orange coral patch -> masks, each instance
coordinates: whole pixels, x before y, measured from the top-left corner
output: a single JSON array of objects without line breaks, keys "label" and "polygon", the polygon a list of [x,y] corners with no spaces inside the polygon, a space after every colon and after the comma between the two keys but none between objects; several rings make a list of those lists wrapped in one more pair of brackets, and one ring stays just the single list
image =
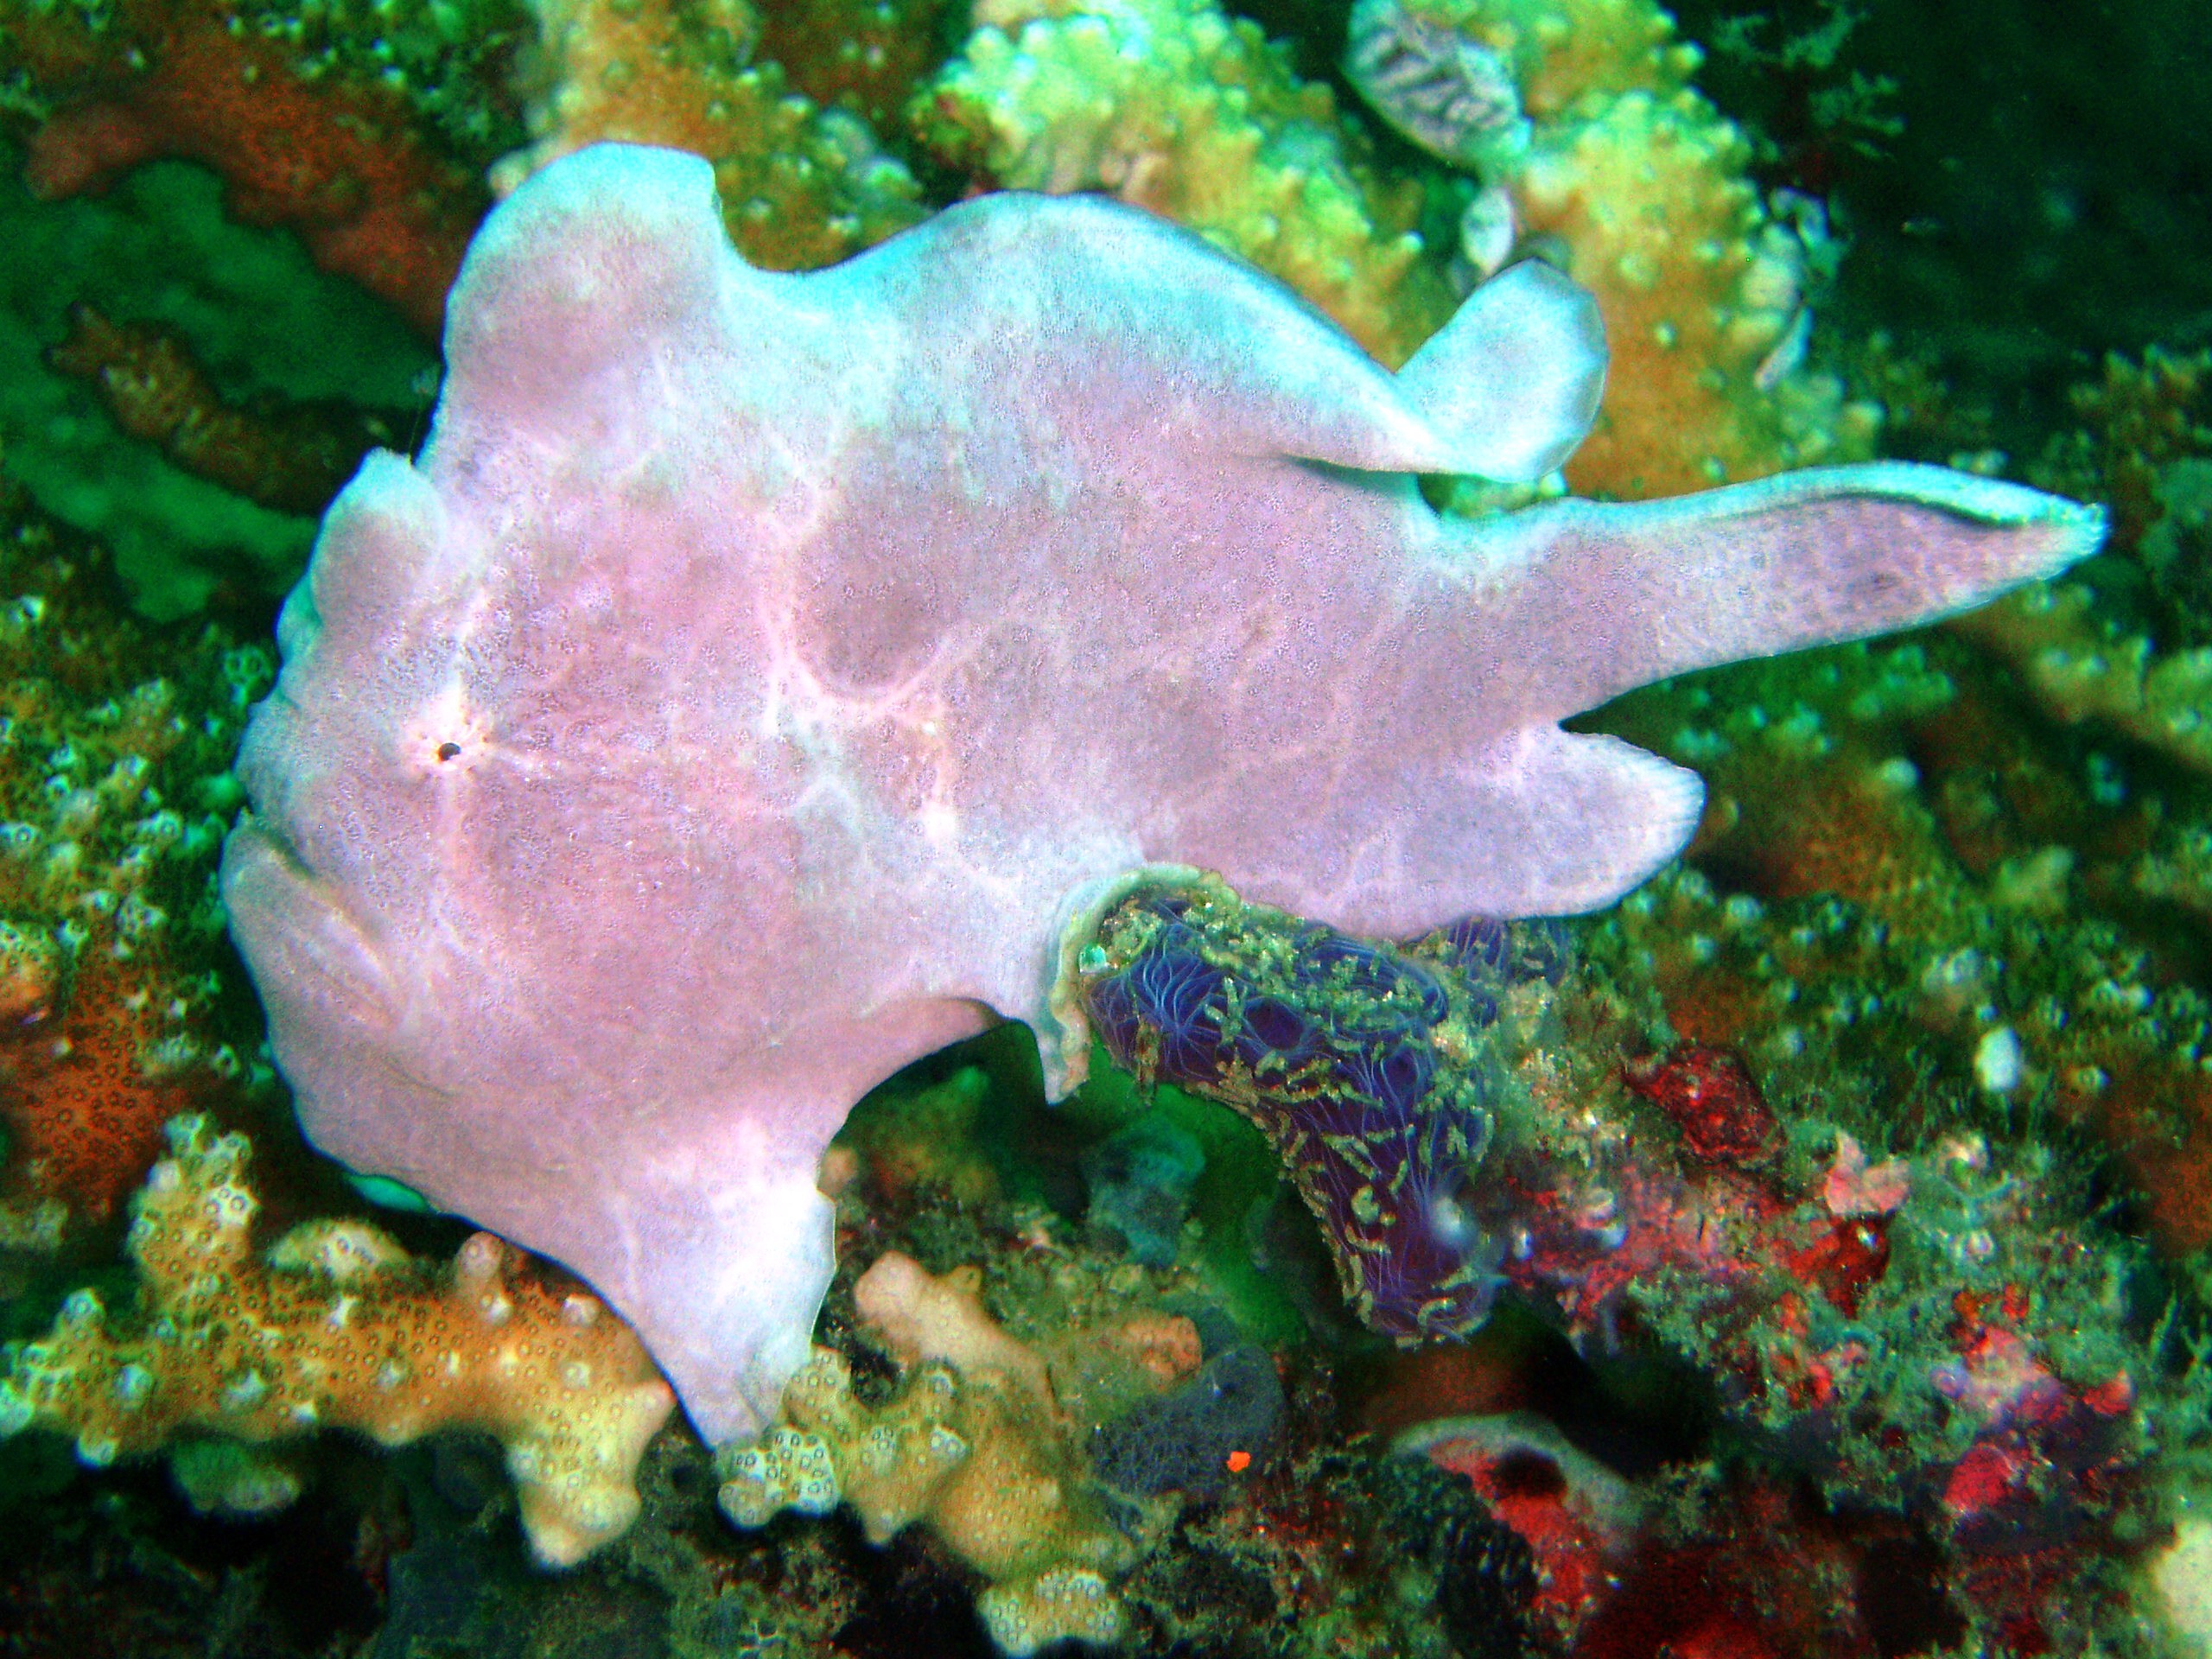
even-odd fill
[{"label": "orange coral patch", "polygon": [[2151,1230],[2160,1244],[2177,1256],[2187,1256],[2212,1245],[2212,1083],[2177,1073],[2158,1077],[2145,1068],[2120,1073],[2096,1103],[2093,1121],[2125,1161],[2143,1195]]},{"label": "orange coral patch", "polygon": [[7,1124],[17,1166],[40,1196],[59,1197],[88,1219],[105,1220],[137,1185],[159,1150],[164,1122],[193,1103],[194,1088],[147,1077],[138,1060],[143,1035],[106,980],[113,974],[92,968],[76,990],[83,1013],[63,1021],[60,1030],[23,1039],[0,1058],[0,1116]]}]

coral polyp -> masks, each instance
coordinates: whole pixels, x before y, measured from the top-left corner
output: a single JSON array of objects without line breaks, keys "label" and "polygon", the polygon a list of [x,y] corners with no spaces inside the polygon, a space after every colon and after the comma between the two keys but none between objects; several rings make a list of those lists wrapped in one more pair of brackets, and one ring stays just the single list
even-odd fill
[{"label": "coral polyp", "polygon": [[245,1176],[250,1146],[241,1135],[214,1135],[204,1118],[180,1117],[168,1124],[169,1156],[156,1163],[133,1210],[129,1248],[143,1279],[137,1307],[112,1321],[95,1292],[73,1293],[48,1334],[11,1351],[0,1379],[0,1436],[37,1426],[69,1433],[82,1461],[97,1467],[198,1434],[257,1446],[330,1427],[361,1429],[385,1445],[401,1445],[456,1423],[479,1427],[498,1437],[520,1489],[523,1522],[540,1560],[569,1566],[622,1533],[638,1513],[633,1474],[643,1449],[674,1404],[633,1336],[588,1294],[512,1275],[513,1255],[490,1234],[474,1235],[442,1273],[414,1261],[389,1236],[362,1224],[307,1223],[257,1255],[250,1230],[258,1204]]}]

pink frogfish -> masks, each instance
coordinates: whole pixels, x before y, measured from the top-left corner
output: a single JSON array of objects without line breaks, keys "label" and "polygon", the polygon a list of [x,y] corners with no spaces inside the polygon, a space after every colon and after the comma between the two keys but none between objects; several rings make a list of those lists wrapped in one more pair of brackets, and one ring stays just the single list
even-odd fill
[{"label": "pink frogfish", "polygon": [[1560,915],[1607,905],[1681,848],[1700,809],[1697,778],[1616,740],[1562,733],[1560,719],[1682,670],[1923,622],[2067,565],[2098,543],[2100,514],[2023,488],[1918,465],[1836,467],[1643,505],[1562,499],[1481,519],[1440,516],[1416,486],[1422,474],[1535,480],[1573,451],[1599,403],[1605,347],[1587,296],[1541,263],[1505,270],[1394,375],[1285,288],[1168,224],[1106,200],[998,194],[965,202],[838,267],[805,275],[752,270],[728,244],[708,163],[672,151],[607,144],[548,167],[490,215],[472,246],[447,313],[448,380],[423,454],[372,454],[333,506],[278,629],[285,665],[247,734],[239,770],[251,799],[224,858],[229,918],[267,1007],[275,1054],[316,1145],[567,1265],[631,1320],[710,1441],[754,1433],[805,1355],[834,1247],[817,1165],[853,1103],[905,1064],[1003,1017],[1031,1023],[1056,1093],[1079,1077],[1089,1043],[1072,984],[1084,930],[1137,875],[1166,868],[1217,871],[1243,895],[1357,934],[1408,938],[1461,915]]}]

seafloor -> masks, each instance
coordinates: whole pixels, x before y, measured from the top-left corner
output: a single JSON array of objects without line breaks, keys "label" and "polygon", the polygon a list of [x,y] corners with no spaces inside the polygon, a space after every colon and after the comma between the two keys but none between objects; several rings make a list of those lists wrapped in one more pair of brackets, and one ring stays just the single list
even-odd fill
[{"label": "seafloor", "polygon": [[[2212,1656],[2212,38],[2200,0],[1786,0],[1769,12],[1634,0],[0,0],[0,1656],[416,1659],[1023,1653],[1065,1638],[1128,1654],[1206,1656]],[[862,1103],[831,1155],[842,1265],[778,1440],[716,1457],[666,1406],[635,1341],[558,1269],[354,1182],[303,1144],[214,887],[240,730],[276,670],[274,619],[331,498],[369,448],[415,447],[437,390],[442,299],[474,225],[533,168],[608,137],[706,155],[741,252],[782,270],[829,265],[981,190],[1103,191],[1180,222],[1282,279],[1394,366],[1504,260],[1549,258],[1596,294],[1614,350],[1605,404],[1565,485],[1625,500],[1877,454],[1946,463],[2107,505],[2110,543],[2069,575],[1923,632],[1681,677],[1579,718],[1701,772],[1706,815],[1682,858],[1601,914],[1362,944],[1196,885],[1142,891],[1099,923],[1084,988],[1102,1041],[1090,1084],[1049,1109],[1027,1031],[1014,1025],[903,1073]],[[1493,492],[1435,480],[1444,511],[1511,511]],[[1307,1135],[1350,1099],[1388,1135]],[[547,1469],[587,1470],[597,1531]]]}]

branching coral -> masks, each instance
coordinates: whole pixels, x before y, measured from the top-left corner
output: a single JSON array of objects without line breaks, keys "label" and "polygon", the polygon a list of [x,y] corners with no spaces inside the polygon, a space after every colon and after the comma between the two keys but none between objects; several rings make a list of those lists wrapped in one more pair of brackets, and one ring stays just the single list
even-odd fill
[{"label": "branching coral", "polygon": [[[838,1354],[820,1349],[785,1390],[783,1426],[772,1429],[760,1446],[727,1449],[721,1456],[722,1509],[740,1527],[760,1528],[785,1509],[821,1515],[846,1502],[858,1513],[873,1543],[920,1523],[988,1582],[976,1605],[995,1641],[1009,1655],[1027,1655],[1068,1638],[1104,1644],[1121,1634],[1123,1617],[1109,1580],[1137,1560],[1138,1545],[1112,1523],[1088,1473],[1076,1425],[1058,1398],[1044,1356],[1007,1336],[982,1309],[972,1279],[934,1279],[902,1255],[882,1256],[855,1287],[857,1306],[908,1367],[898,1395],[873,1408],[855,1397],[849,1368]],[[1119,1332],[1126,1363],[1141,1375],[1159,1348],[1156,1331]]]},{"label": "branching coral", "polygon": [[[1571,272],[1599,297],[1614,361],[1598,425],[1567,467],[1568,482],[1581,493],[1625,497],[1660,496],[1871,451],[1878,411],[1843,404],[1839,382],[1804,369],[1809,262],[1829,252],[1810,202],[1770,212],[1746,176],[1751,148],[1688,83],[1699,54],[1674,40],[1672,19],[1651,0],[1367,0],[1355,10],[1348,69],[1386,118],[1503,192],[1478,232],[1491,240],[1485,266],[1503,257],[1516,231],[1526,246],[1550,240]],[[1497,113],[1507,89],[1517,92],[1521,125]]]},{"label": "branching coral", "polygon": [[[47,512],[105,543],[140,613],[162,620],[194,613],[220,599],[273,603],[298,573],[314,534],[314,484],[343,464],[349,445],[366,436],[404,448],[416,436],[435,361],[404,321],[350,283],[318,270],[289,232],[236,225],[226,218],[220,179],[190,162],[166,162],[142,166],[101,195],[41,203],[0,175],[0,425],[8,434],[7,469]],[[86,353],[68,349],[81,305],[113,321],[121,337],[79,337]],[[241,478],[282,483],[265,506],[215,480]],[[58,372],[55,354],[113,379],[113,391]]]},{"label": "branching coral", "polygon": [[79,305],[72,315],[72,335],[50,354],[54,367],[94,385],[126,433],[155,444],[184,469],[276,512],[318,515],[370,448],[403,445],[407,417],[370,416],[341,403],[289,404],[265,395],[243,405],[224,398],[186,346],[172,334],[149,324],[116,324],[89,306]]},{"label": "branching coral", "polygon": [[712,161],[730,235],[749,262],[772,270],[808,269],[836,263],[923,217],[918,188],[902,164],[880,149],[862,119],[845,110],[820,108],[787,91],[780,66],[752,60],[760,24],[747,0],[541,0],[537,11],[543,39],[527,118],[537,142],[499,165],[493,178],[503,194],[539,167],[595,141],[619,140],[683,148]]},{"label": "branching coral", "polygon": [[999,1373],[967,1377],[940,1363],[917,1370],[895,1400],[872,1411],[855,1402],[842,1360],[822,1350],[791,1383],[785,1407],[792,1427],[771,1430],[761,1446],[725,1455],[721,1503],[739,1526],[760,1526],[785,1507],[820,1515],[845,1500],[859,1513],[870,1541],[883,1543],[909,1525],[925,1522],[953,1552],[991,1582],[977,1602],[986,1626],[1004,1651],[1023,1656],[1068,1637],[1110,1643],[1122,1629],[1109,1577],[1128,1565],[1135,1553],[1092,1503],[1071,1507],[1066,1495],[1078,1469],[1041,1402]]},{"label": "branching coral", "polygon": [[2051,715],[2068,725],[2093,721],[2200,772],[2212,772],[2212,646],[2160,652],[2149,637],[2101,612],[2094,591],[2076,582],[2035,588],[1972,613],[1953,625],[1966,637],[2013,662],[2024,683]]},{"label": "branching coral", "polygon": [[2045,712],[2064,723],[2109,729],[2202,775],[2212,774],[2212,596],[2203,571],[2212,548],[2212,353],[2184,358],[2152,348],[2139,365],[2114,356],[2099,379],[2075,388],[2071,400],[2082,425],[2052,442],[2030,469],[2041,480],[2113,505],[2112,550],[2133,567],[2030,589],[1957,620],[1958,631],[2009,661]]},{"label": "branching coral", "polygon": [[2107,358],[2098,378],[2073,387],[2069,401],[2081,424],[2051,441],[2030,470],[2051,486],[2109,503],[2113,513],[2113,543],[2121,550],[2136,550],[2167,509],[2160,499],[2168,471],[2177,464],[2212,457],[2212,352],[2183,355],[2152,346],[2139,364],[2115,354]]},{"label": "branching coral", "polygon": [[79,1459],[97,1466],[198,1433],[259,1444],[328,1427],[357,1429],[395,1446],[451,1426],[484,1428],[503,1442],[534,1552],[546,1563],[570,1564],[626,1529],[639,1511],[633,1471],[646,1443],[669,1415],[674,1398],[632,1334],[594,1299],[514,1269],[512,1252],[489,1234],[475,1235],[445,1271],[430,1270],[375,1227],[353,1221],[307,1222],[257,1257],[250,1232],[258,1204],[245,1180],[249,1145],[241,1135],[214,1135],[203,1117],[181,1117],[169,1125],[170,1157],[157,1164],[135,1207],[128,1248],[143,1276],[137,1307],[113,1324],[94,1292],[76,1292],[47,1338],[14,1351],[0,1397],[0,1430],[45,1426],[74,1436]]},{"label": "branching coral", "polygon": [[16,102],[35,105],[46,117],[32,139],[29,178],[48,198],[103,188],[135,162],[162,156],[183,156],[215,168],[229,182],[232,208],[250,222],[292,226],[326,268],[348,274],[434,334],[448,289],[485,198],[467,168],[446,157],[419,128],[420,118],[383,76],[333,74],[312,80],[292,48],[240,26],[215,0],[127,0],[113,7],[82,8],[62,0],[40,0],[0,31],[0,73],[22,86]]}]

